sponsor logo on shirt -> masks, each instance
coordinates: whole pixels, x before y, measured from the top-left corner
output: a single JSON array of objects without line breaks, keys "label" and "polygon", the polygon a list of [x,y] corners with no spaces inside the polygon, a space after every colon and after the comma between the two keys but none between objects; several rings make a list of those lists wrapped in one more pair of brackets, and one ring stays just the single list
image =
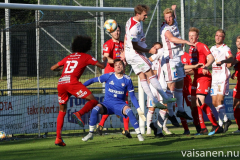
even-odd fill
[{"label": "sponsor logo on shirt", "polygon": [[114,85],[114,82],[112,81],[108,84]]},{"label": "sponsor logo on shirt", "polygon": [[145,64],[143,63],[144,64],[139,64],[138,67],[139,68],[143,67]]},{"label": "sponsor logo on shirt", "polygon": [[102,50],[107,51],[108,51],[108,47],[106,47]]},{"label": "sponsor logo on shirt", "polygon": [[124,83],[121,84],[123,88],[125,85]]},{"label": "sponsor logo on shirt", "polygon": [[119,94],[124,94],[124,91],[119,91],[108,88],[110,89],[108,91],[112,93]]}]

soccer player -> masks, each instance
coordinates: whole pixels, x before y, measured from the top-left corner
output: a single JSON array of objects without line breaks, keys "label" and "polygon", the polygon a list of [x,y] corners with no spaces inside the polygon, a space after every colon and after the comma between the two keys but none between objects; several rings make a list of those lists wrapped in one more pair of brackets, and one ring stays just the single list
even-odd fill
[{"label": "soccer player", "polygon": [[228,66],[230,67],[232,62],[233,62],[233,56],[230,49],[227,45],[224,44],[225,35],[225,31],[221,29],[220,29],[216,31],[215,38],[216,45],[211,47],[210,51],[215,59],[214,63],[212,65],[212,85],[211,90],[212,102],[216,109],[218,113],[219,119],[218,117],[219,122],[219,126],[222,127],[224,126],[223,132],[225,133],[228,129],[228,127],[232,124],[231,120],[229,120],[225,112],[224,99],[225,95],[229,95],[229,79],[231,75]]},{"label": "soccer player", "polygon": [[[154,132],[155,137],[161,137],[165,136],[162,133],[162,128],[166,133],[167,134],[172,134],[168,129],[166,126],[167,118],[168,120],[166,113],[167,115],[167,109],[163,109],[159,110],[158,115],[158,120],[153,123],[152,124],[152,119],[155,109],[156,108],[152,107],[152,100],[147,97],[147,105],[148,109],[147,118],[147,134],[151,134],[151,130],[155,131]],[[163,53],[162,44],[163,43],[157,42],[156,42],[152,45],[158,50],[157,54],[152,55],[149,59],[152,63],[152,69],[155,75],[157,75],[157,78],[162,87],[165,92],[167,88],[167,86],[166,81],[165,81],[163,73],[161,69],[161,61]],[[163,100],[161,96],[154,87],[150,84],[150,88],[155,98],[160,102]]]},{"label": "soccer player", "polygon": [[154,97],[150,89],[147,79],[148,78],[150,83],[153,85],[162,96],[164,102],[174,102],[177,100],[174,98],[169,98],[164,91],[163,91],[161,86],[153,72],[151,68],[151,64],[145,54],[146,53],[156,54],[156,49],[157,48],[153,47],[150,49],[146,49],[147,46],[145,42],[145,36],[143,30],[142,23],[140,22],[144,22],[147,17],[147,12],[148,14],[149,7],[145,5],[137,5],[134,9],[135,15],[136,16],[132,17],[127,21],[126,26],[126,31],[124,43],[125,45],[124,52],[125,50],[125,56],[127,63],[131,65],[133,70],[135,73],[140,79],[141,85],[144,91],[147,95],[149,98],[153,100],[153,107],[158,107],[162,108],[163,106],[165,109],[165,106],[157,101]]},{"label": "soccer player", "polygon": [[73,113],[73,117],[77,120],[78,124],[83,127],[84,123],[81,118],[81,116],[88,112],[95,106],[99,103],[98,102],[93,95],[79,80],[87,65],[95,65],[103,69],[106,67],[107,62],[107,58],[104,56],[104,62],[99,62],[89,54],[85,53],[90,50],[92,45],[92,41],[91,37],[78,35],[74,39],[72,45],[72,49],[73,53],[67,56],[62,60],[56,64],[51,67],[51,70],[56,71],[60,71],[63,67],[63,71],[61,77],[59,78],[58,85],[57,90],[58,88],[58,99],[60,108],[57,120],[57,132],[56,130],[57,135],[56,139],[55,144],[61,146],[67,146],[64,142],[61,137],[61,132],[64,122],[64,118],[66,114],[67,104],[70,96],[73,95],[77,98],[82,98],[88,100],[84,107],[77,112]]},{"label": "soccer player", "polygon": [[[118,25],[117,29],[113,32],[109,34],[113,37],[103,44],[103,55],[108,58],[108,62],[106,67],[104,71],[105,75],[107,73],[114,72],[114,67],[113,63],[114,59],[120,58],[121,51],[120,53],[120,51],[124,49],[124,45],[123,41],[120,41],[121,27]],[[101,120],[99,124],[98,125],[97,130],[96,130],[99,135],[103,135],[102,134],[103,127],[105,122],[109,116],[109,115],[105,114],[107,115],[103,115]],[[131,138],[133,138],[132,137],[129,131],[129,125],[128,127],[129,121],[129,117],[125,118],[124,116],[123,118],[124,128],[125,132],[124,133],[126,137]],[[126,103],[128,104],[128,100],[127,99],[128,95],[127,93],[126,99]]]},{"label": "soccer player", "polygon": [[240,77],[240,73],[239,75],[240,69],[240,62],[239,64],[240,60],[240,36],[237,36],[236,40],[236,44],[237,50],[236,56],[234,60],[235,68],[234,66],[235,70],[235,71],[232,75],[232,79],[236,79],[237,77],[237,83],[233,91],[233,106],[234,116],[236,123],[238,126],[238,130],[237,130],[231,133],[238,134],[240,134],[240,92],[239,94],[240,88],[240,82],[239,84]]},{"label": "soccer player", "polygon": [[[191,94],[191,98],[194,122],[196,128],[198,133],[197,132],[198,135],[205,134],[212,135],[216,133],[222,132],[222,129],[218,124],[214,116],[210,107],[205,103],[205,99],[210,89],[211,85],[212,78],[211,74],[208,69],[209,66],[214,62],[214,58],[211,53],[211,52],[208,47],[204,44],[200,42],[198,42],[199,35],[199,31],[196,27],[191,27],[189,30],[189,38],[190,42],[195,43],[196,46],[191,46],[189,49],[189,54],[191,58],[192,64],[203,63],[204,65],[203,67],[198,69],[194,69],[194,78],[192,86]],[[204,122],[203,115],[202,111],[204,111],[207,115],[212,124],[212,129],[210,133],[209,131],[209,134]],[[200,125],[199,127],[199,123],[200,121]],[[200,130],[201,127],[201,132]]]},{"label": "soccer player", "polygon": [[[176,9],[176,5],[172,5],[171,10],[170,8],[166,8],[163,12],[165,21],[162,25],[160,31],[162,42],[163,42],[164,56],[162,67],[168,87],[167,94],[168,92],[168,96],[173,97],[173,94],[177,101],[176,101],[178,108],[178,110],[176,114],[178,117],[182,117],[191,120],[192,118],[187,115],[183,108],[183,95],[182,91],[183,87],[183,79],[185,76],[183,65],[181,62],[181,56],[183,55],[182,46],[184,44],[193,45],[194,47],[194,44],[188,41],[184,40],[181,39],[180,33],[178,28],[178,24],[177,24],[175,11]],[[175,126],[179,126],[173,111],[173,105],[172,103],[168,103],[169,119]]]},{"label": "soccer player", "polygon": [[128,76],[124,74],[124,68],[125,70],[124,62],[119,59],[115,59],[114,62],[114,68],[115,72],[112,72],[89,80],[84,83],[85,87],[93,83],[98,82],[102,83],[105,82],[105,95],[104,100],[101,104],[97,104],[93,109],[90,117],[89,128],[89,134],[85,136],[85,137],[81,139],[84,141],[92,140],[93,138],[93,133],[97,120],[98,114],[109,114],[107,115],[115,114],[126,118],[128,116],[130,120],[131,124],[134,128],[137,134],[139,141],[144,141],[144,139],[141,134],[137,120],[133,112],[129,106],[125,102],[126,92],[128,91],[130,95],[133,104],[136,108],[140,117],[145,121],[146,121],[144,114],[141,110],[139,106],[138,102],[134,94],[134,88],[132,82],[132,80]]},{"label": "soccer player", "polygon": [[[185,71],[186,77],[184,77],[183,94],[183,106],[184,104],[184,99],[185,101],[187,106],[191,108],[191,92],[192,82],[191,75],[195,73],[193,71],[192,69],[186,69]],[[182,64],[187,65],[191,65],[191,60],[189,59],[191,59],[188,53],[186,52],[183,53],[185,54],[181,56],[181,60]],[[184,133],[182,134],[186,135],[189,135],[190,133],[187,122],[188,121],[184,118],[180,117],[181,122],[184,129]]]}]

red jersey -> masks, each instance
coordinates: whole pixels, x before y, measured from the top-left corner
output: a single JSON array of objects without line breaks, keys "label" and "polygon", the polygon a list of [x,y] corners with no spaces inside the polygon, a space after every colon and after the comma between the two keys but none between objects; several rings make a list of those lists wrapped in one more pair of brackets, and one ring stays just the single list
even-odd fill
[{"label": "red jersey", "polygon": [[[191,58],[187,52],[184,52],[184,55],[181,56],[181,60],[182,64],[187,65],[191,65]],[[191,76],[190,75],[186,75],[186,77],[184,79],[184,84],[191,82],[192,82]]]},{"label": "red jersey", "polygon": [[[197,44],[196,42],[196,47],[192,46],[189,49],[189,55],[191,58],[191,64],[195,65],[195,64],[199,63],[206,64],[207,62],[207,56],[211,53],[208,47],[204,44],[200,42],[198,42]],[[207,77],[211,78],[211,74],[209,71],[208,74],[204,75],[203,76],[202,69],[203,68],[198,68],[200,69],[194,69],[194,77],[198,76],[199,77]]]},{"label": "red jersey", "polygon": [[[112,39],[108,40],[108,41],[104,43],[103,48],[103,54],[106,53],[108,53],[110,58],[115,59],[120,58],[120,49],[123,49],[124,47],[124,42],[122,41],[117,42],[113,42],[113,40]],[[107,65],[104,71],[104,73],[114,72],[114,65],[112,64],[107,63]]]},{"label": "red jersey", "polygon": [[235,68],[235,75],[237,76],[237,80],[240,80],[240,73],[239,75],[240,69],[240,62],[239,64],[240,60],[240,52],[237,52],[236,55],[235,59],[239,62],[236,64],[234,68]]},{"label": "red jersey", "polygon": [[73,53],[67,56],[62,60],[59,62],[58,63],[59,66],[64,66],[62,74],[59,80],[58,84],[75,83],[79,82],[79,79],[84,71],[87,65],[95,65],[98,61],[90,55],[89,54],[76,52],[77,53]]}]

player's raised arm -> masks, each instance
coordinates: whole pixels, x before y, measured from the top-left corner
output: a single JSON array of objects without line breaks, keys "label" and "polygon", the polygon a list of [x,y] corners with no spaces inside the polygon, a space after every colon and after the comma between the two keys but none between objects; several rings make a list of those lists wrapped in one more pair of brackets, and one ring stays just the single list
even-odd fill
[{"label": "player's raised arm", "polygon": [[54,71],[59,71],[63,69],[63,66],[59,66],[57,62],[56,64],[51,67],[51,70]]},{"label": "player's raised arm", "polygon": [[95,65],[100,68],[103,69],[106,67],[108,60],[108,58],[107,57],[103,57],[103,62],[97,62]]},{"label": "player's raised arm", "polygon": [[195,44],[190,42],[186,40],[180,39],[176,37],[174,37],[170,31],[166,31],[165,35],[167,39],[169,39],[170,42],[178,44],[186,44],[191,46],[195,46]]},{"label": "player's raised arm", "polygon": [[109,75],[112,73],[108,74],[103,74],[102,76],[93,78],[86,81],[86,83],[85,81],[83,85],[86,86],[88,86],[92,84],[93,83],[99,82],[100,83],[106,82],[109,77]]}]

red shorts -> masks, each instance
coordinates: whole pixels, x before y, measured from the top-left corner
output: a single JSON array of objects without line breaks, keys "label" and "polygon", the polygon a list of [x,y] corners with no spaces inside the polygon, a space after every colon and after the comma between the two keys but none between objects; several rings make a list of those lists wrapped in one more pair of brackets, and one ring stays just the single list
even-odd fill
[{"label": "red shorts", "polygon": [[212,79],[208,77],[197,77],[199,78],[194,78],[192,87],[191,92],[191,96],[195,96],[195,98],[197,94],[206,95],[209,93],[211,87],[211,83]]},{"label": "red shorts", "polygon": [[240,99],[240,84],[237,83],[233,90],[233,98]]},{"label": "red shorts", "polygon": [[187,105],[187,106],[191,106],[191,91],[192,85],[190,84],[191,85],[187,84],[189,85],[184,85],[183,90],[183,100],[185,100],[185,101]]},{"label": "red shorts", "polygon": [[83,84],[79,82],[80,83],[70,84],[62,84],[58,85],[57,90],[58,88],[58,98],[59,104],[67,104],[67,102],[70,96],[72,95],[76,97],[77,98],[83,98],[83,99],[90,95],[91,94],[92,94],[90,90],[83,85]]}]

